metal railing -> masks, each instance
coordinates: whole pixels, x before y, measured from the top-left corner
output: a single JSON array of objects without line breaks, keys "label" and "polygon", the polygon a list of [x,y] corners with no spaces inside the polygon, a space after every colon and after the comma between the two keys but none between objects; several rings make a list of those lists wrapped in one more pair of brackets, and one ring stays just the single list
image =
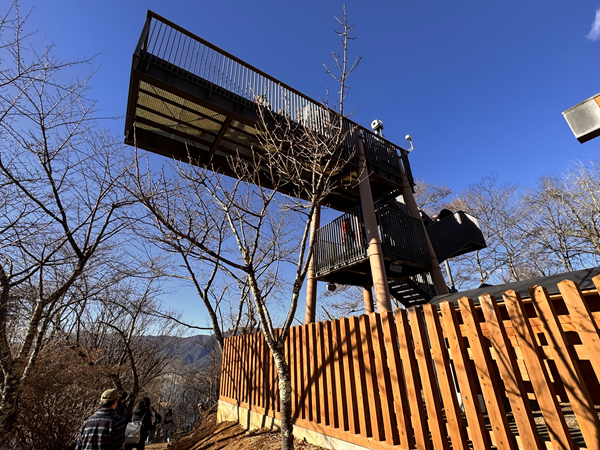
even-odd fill
[{"label": "metal railing", "polygon": [[367,258],[367,242],[364,227],[364,223],[360,206],[357,206],[349,212],[320,228],[316,231],[315,268],[316,274],[324,274],[350,265]]},{"label": "metal railing", "polygon": [[406,214],[395,208],[385,205],[377,205],[375,210],[380,232],[383,253],[387,256],[393,256],[400,260],[405,261],[429,264],[431,262],[426,240],[425,231],[421,220]]},{"label": "metal railing", "polygon": [[[358,205],[353,210],[318,229],[316,237],[317,246],[315,252],[315,271],[318,276],[346,267],[367,258],[367,250],[368,244],[366,237],[361,209]],[[424,228],[420,220],[387,205],[376,205],[375,212],[384,256],[412,263],[417,263],[429,265],[431,261],[427,245]]]},{"label": "metal railing", "polygon": [[411,280],[419,286],[419,288],[426,292],[431,298],[436,296],[437,294],[430,272],[425,272],[419,274],[413,275],[409,277]]},{"label": "metal railing", "polygon": [[[332,128],[332,119],[337,113],[276,79],[149,10],[147,20],[135,52],[138,57],[178,73],[197,82],[211,85],[222,89],[222,94],[247,104],[259,104],[269,107],[274,113],[285,114],[304,126],[323,133]],[[354,147],[349,130],[353,127],[357,127],[365,142],[365,150],[368,163],[396,177],[400,176],[400,165],[397,154],[405,156],[408,152],[348,119],[344,119],[343,132],[347,134],[342,145],[349,150]]]}]

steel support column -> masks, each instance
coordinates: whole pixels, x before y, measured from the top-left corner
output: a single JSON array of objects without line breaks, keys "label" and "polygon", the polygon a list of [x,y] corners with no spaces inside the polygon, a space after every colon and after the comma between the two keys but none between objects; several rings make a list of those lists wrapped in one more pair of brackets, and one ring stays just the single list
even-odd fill
[{"label": "steel support column", "polygon": [[363,296],[366,314],[370,314],[374,312],[373,298],[372,291],[372,286],[364,286],[363,289]]},{"label": "steel support column", "polygon": [[[314,323],[316,318],[316,306],[317,284],[314,268],[315,259],[313,250],[307,273],[306,303],[305,312],[305,324]],[[315,209],[311,226],[310,236],[311,242],[314,238],[315,231],[320,227],[320,206],[318,205]],[[314,244],[315,251],[317,247],[317,243]]]},{"label": "steel support column", "polygon": [[355,137],[359,153],[358,155],[359,175],[359,189],[367,242],[368,242],[368,254],[370,265],[378,312],[388,311],[392,311],[392,307],[389,292],[381,243],[378,231],[376,218],[367,167],[366,160],[362,138],[356,130]]}]

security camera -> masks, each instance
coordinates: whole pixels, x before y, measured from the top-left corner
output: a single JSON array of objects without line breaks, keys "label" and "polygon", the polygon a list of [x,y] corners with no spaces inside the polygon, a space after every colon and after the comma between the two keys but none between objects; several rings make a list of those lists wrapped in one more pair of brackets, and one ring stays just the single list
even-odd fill
[{"label": "security camera", "polygon": [[336,284],[329,282],[326,286],[327,290],[331,292],[334,292],[336,289]]},{"label": "security camera", "polygon": [[372,130],[377,133],[381,132],[383,130],[384,126],[382,121],[377,119],[372,121],[371,126]]},{"label": "security camera", "polygon": [[408,153],[412,152],[414,148],[411,136],[407,134],[405,137],[406,140],[410,142],[410,147],[407,151]]}]

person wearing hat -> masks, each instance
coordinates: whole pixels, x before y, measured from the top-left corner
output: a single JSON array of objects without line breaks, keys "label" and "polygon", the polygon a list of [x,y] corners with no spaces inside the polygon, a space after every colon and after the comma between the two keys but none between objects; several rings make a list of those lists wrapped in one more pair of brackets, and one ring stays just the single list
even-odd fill
[{"label": "person wearing hat", "polygon": [[104,392],[101,397],[99,409],[83,423],[78,437],[76,443],[75,450],[117,450],[122,448],[124,440],[124,436],[126,424],[122,417],[117,413],[116,408],[119,397],[119,392],[115,389],[109,389]]}]

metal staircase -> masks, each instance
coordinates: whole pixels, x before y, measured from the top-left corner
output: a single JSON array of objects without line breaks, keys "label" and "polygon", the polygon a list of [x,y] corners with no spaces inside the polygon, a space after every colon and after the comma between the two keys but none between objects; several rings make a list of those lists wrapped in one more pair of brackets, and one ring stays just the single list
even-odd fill
[{"label": "metal staircase", "polygon": [[388,286],[390,294],[396,301],[407,307],[428,303],[436,294],[432,279],[429,273],[424,273],[399,279],[388,280]]}]

